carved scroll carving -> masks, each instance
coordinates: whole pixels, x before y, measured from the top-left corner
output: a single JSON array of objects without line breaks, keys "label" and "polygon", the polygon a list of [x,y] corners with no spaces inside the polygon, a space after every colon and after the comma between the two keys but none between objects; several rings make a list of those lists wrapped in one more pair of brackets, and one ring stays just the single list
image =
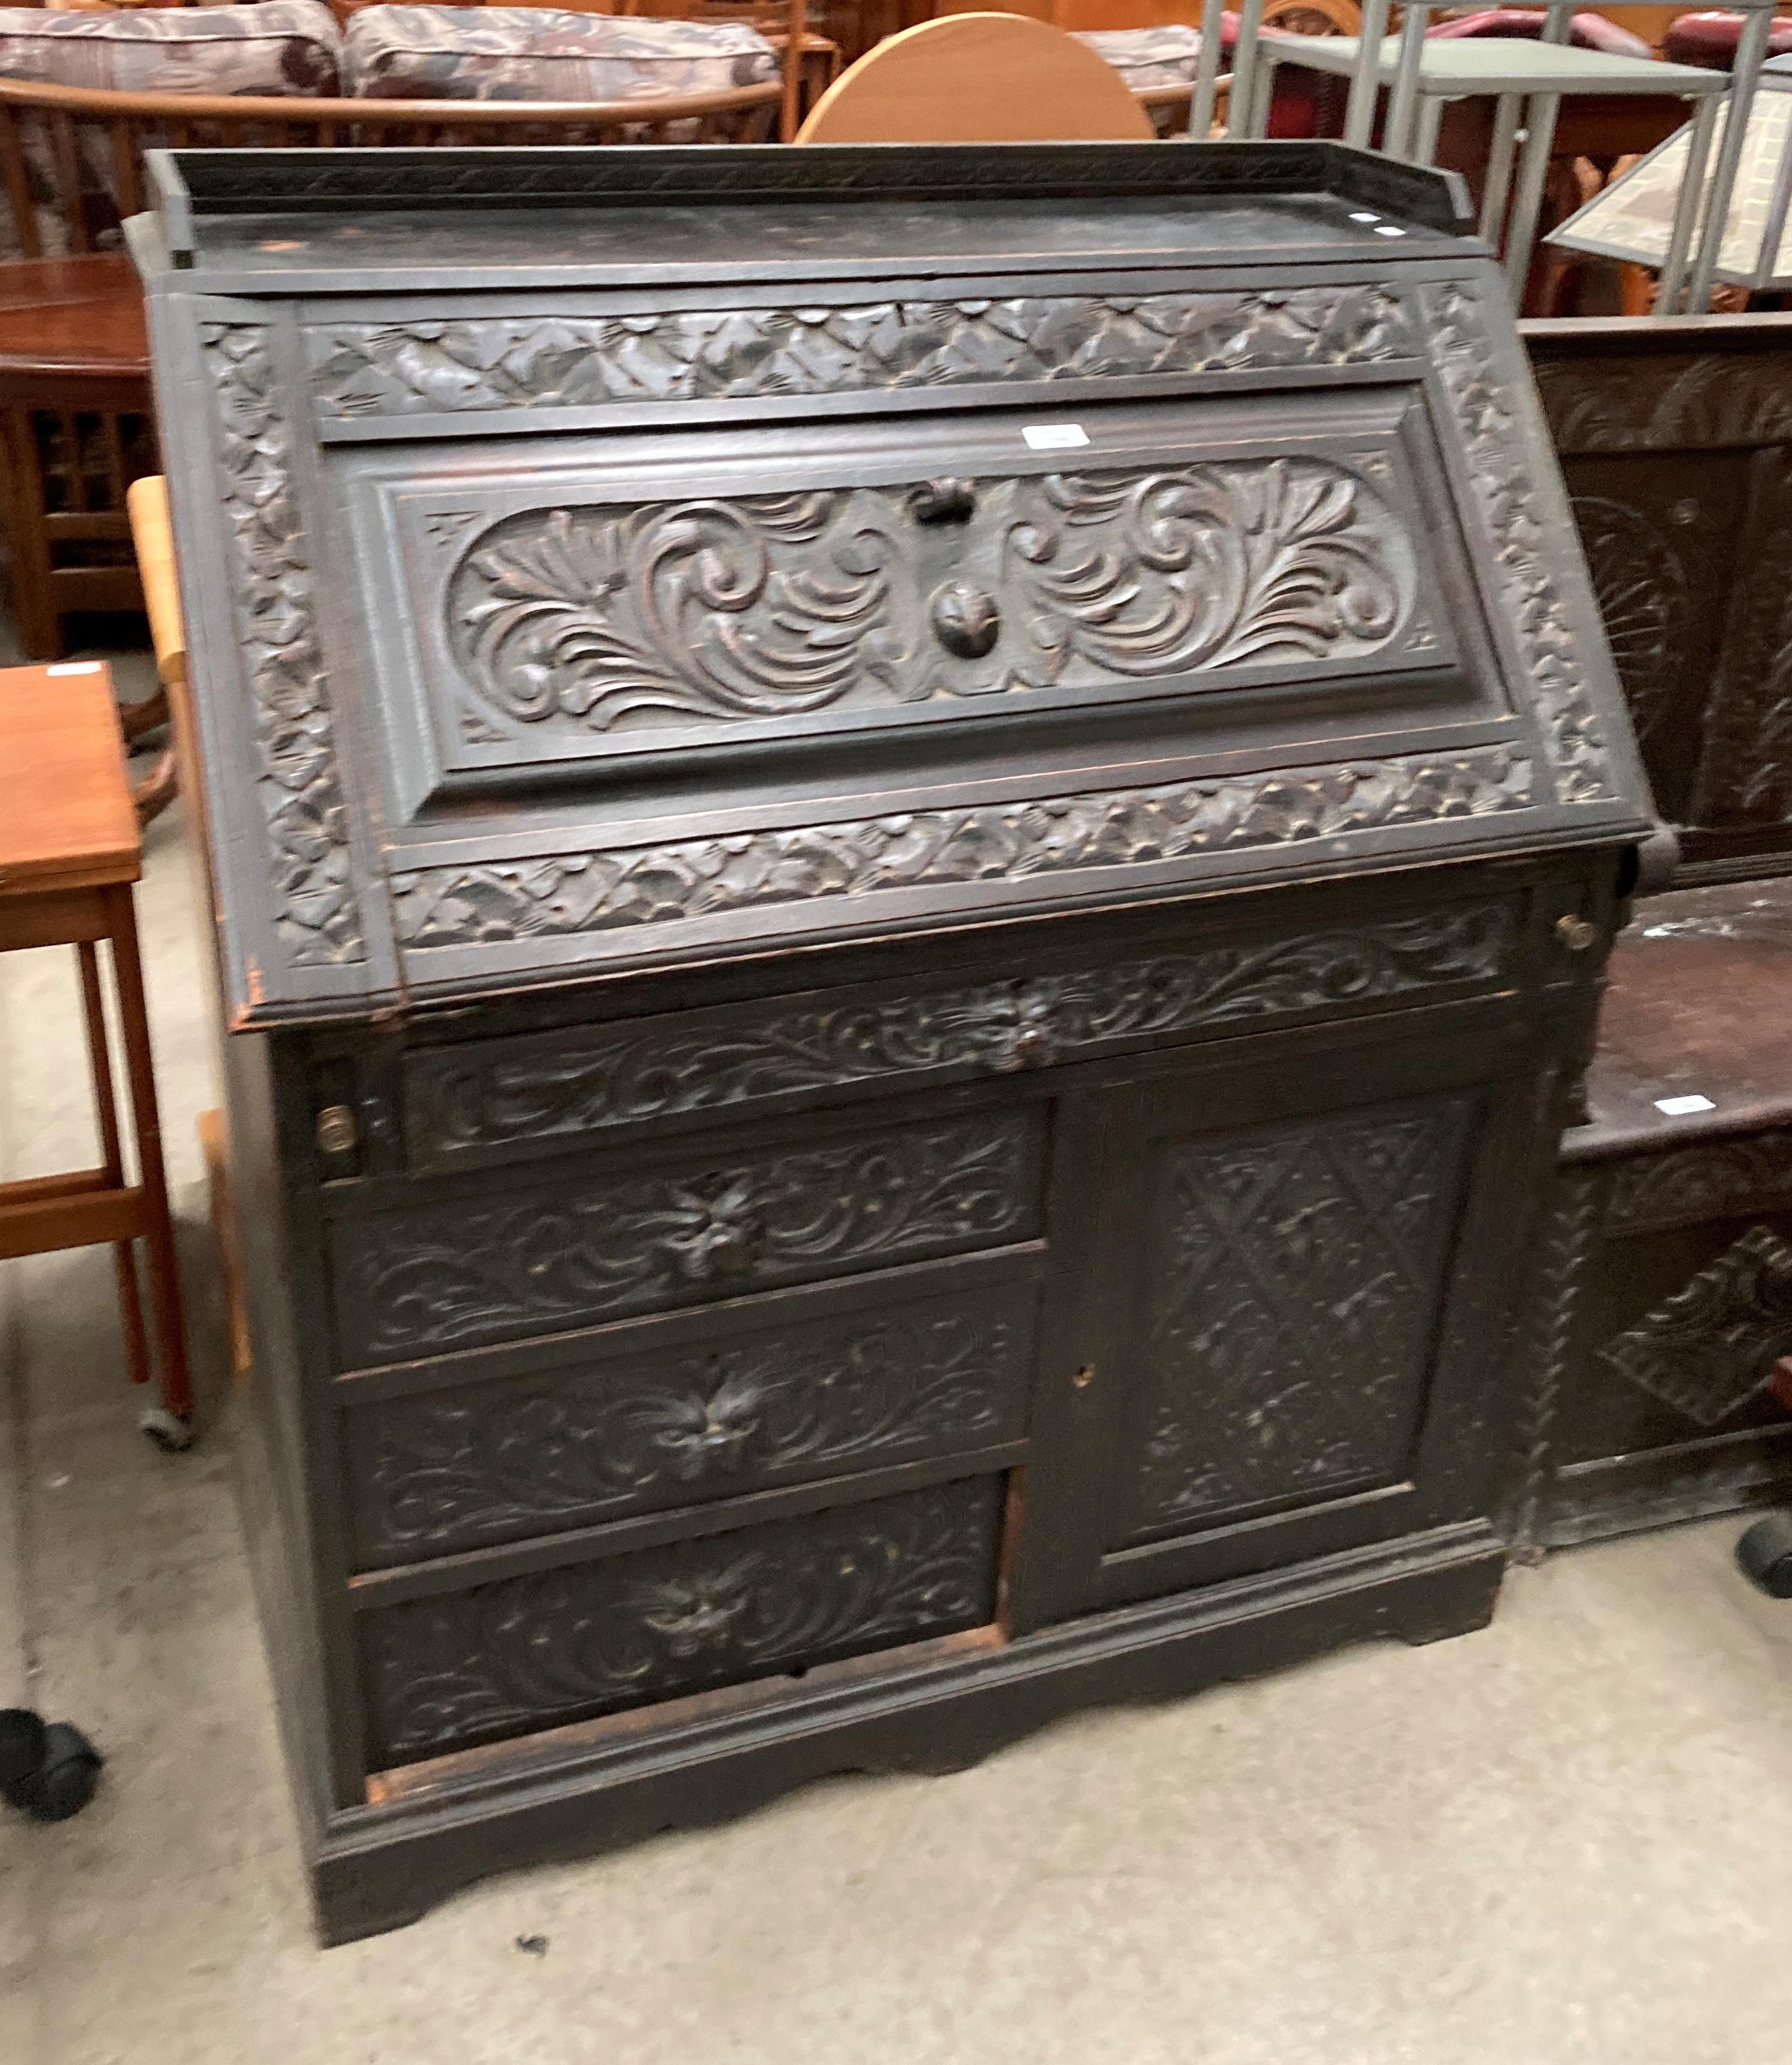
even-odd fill
[{"label": "carved scroll carving", "polygon": [[[1758,579],[1738,581],[1733,596],[1732,626],[1713,679],[1693,802],[1695,821],[1713,826],[1774,824],[1792,819],[1792,596],[1778,581]],[[1756,566],[1781,566],[1792,550],[1792,471],[1782,463],[1774,487],[1773,515],[1753,553]]]},{"label": "carved scroll carving", "polygon": [[1411,319],[1398,297],[1377,286],[1257,293],[888,301],[834,308],[690,309],[607,317],[553,317],[322,325],[309,333],[313,400],[324,418],[849,392],[1370,362],[1416,355]]},{"label": "carved scroll carving", "polygon": [[353,1445],[357,1510],[370,1556],[428,1554],[783,1481],[972,1448],[1012,1437],[1023,1425],[1029,1338],[1022,1294],[998,1294],[992,1310],[965,1300],[828,1317],[627,1366],[616,1362],[386,1402],[366,1408]]},{"label": "carved scroll carving", "polygon": [[459,667],[485,711],[522,727],[618,731],[682,721],[717,723],[1061,688],[1099,689],[1255,662],[1357,659],[1387,647],[1412,611],[1414,582],[1411,542],[1377,491],[1331,460],[1304,457],[965,483],[968,508],[936,553],[908,487],[825,490],[626,507],[556,507],[504,518],[468,546],[446,590],[447,634]]},{"label": "carved scroll carving", "polygon": [[1135,1509],[1143,1528],[1163,1528],[1398,1473],[1418,1425],[1472,1101],[1447,1096],[1395,1111],[1197,1140],[1167,1149],[1158,1183],[1147,1317],[1151,1360],[1159,1384],[1144,1445]]},{"label": "carved scroll carving", "polygon": [[1514,415],[1510,376],[1497,365],[1491,336],[1479,306],[1479,288],[1446,281],[1419,290],[1431,330],[1436,364],[1460,426],[1470,468],[1470,480],[1494,539],[1503,598],[1531,677],[1535,714],[1563,802],[1598,801],[1612,794],[1604,740],[1579,657],[1579,642],[1557,584],[1555,565],[1563,545],[1539,515],[1543,484],[1525,457],[1524,442]]},{"label": "carved scroll carving", "polygon": [[1384,826],[1481,816],[1527,807],[1531,798],[1529,760],[1507,747],[1485,747],[1453,755],[1423,756],[898,814],[853,822],[741,834],[727,839],[547,855],[524,863],[443,867],[393,876],[398,937],[411,950],[535,936],[584,934],[795,902],[808,903],[945,883],[1034,878],[1081,870],[1147,866],[1203,853],[1281,846]]},{"label": "carved scroll carving", "polygon": [[1572,503],[1596,600],[1639,741],[1645,741],[1687,689],[1679,667],[1676,627],[1682,622],[1689,601],[1686,569],[1665,534],[1660,519],[1608,495],[1576,497]]},{"label": "carved scroll carving", "polygon": [[204,360],[212,382],[237,631],[253,708],[255,782],[269,842],[269,872],[274,930],[297,965],[342,964],[366,959],[361,919],[350,881],[348,833],[338,771],[332,716],[314,622],[310,568],[289,480],[293,433],[281,411],[265,329],[257,325],[217,324],[202,328]]},{"label": "carved scroll carving", "polygon": [[1608,1223],[1624,1228],[1685,1224],[1792,1202],[1792,1127],[1689,1145],[1682,1149],[1625,1161],[1619,1165],[1613,1178],[1608,1209]]},{"label": "carved scroll carving", "polygon": [[1535,368],[1539,392],[1557,451],[1563,454],[1743,448],[1792,442],[1792,394],[1788,392],[1788,354],[1782,350],[1764,354],[1644,354],[1616,358],[1602,353],[1580,359],[1539,359]]},{"label": "carved scroll carving", "polygon": [[1000,1478],[980,1478],[636,1554],[410,1601],[367,1615],[363,1638],[378,1754],[396,1763],[468,1744],[979,1625],[993,1617]]},{"label": "carved scroll carving", "polygon": [[1038,1138],[1030,1113],[892,1131],[819,1146],[743,1153],[736,1162],[678,1177],[609,1178],[566,1193],[473,1205],[444,1205],[348,1222],[342,1239],[348,1333],[355,1352],[377,1357],[552,1329],[655,1307],[692,1304],[731,1292],[993,1244],[1031,1232],[1039,1209]]},{"label": "carved scroll carving", "polygon": [[1127,960],[1104,967],[907,994],[871,1003],[770,1004],[688,1028],[618,1024],[520,1049],[451,1049],[415,1057],[407,1075],[407,1129],[419,1163],[479,1149],[739,1105],[755,1099],[925,1071],[1021,1069],[1114,1041],[1188,1032],[1203,1025],[1348,1007],[1442,986],[1497,981],[1510,967],[1518,937],[1517,909],[1510,901],[1481,901],[1429,914],[1252,944]]},{"label": "carved scroll carving", "polygon": [[1702,1428],[1716,1425],[1765,1389],[1779,1358],[1792,1352],[1792,1247],[1764,1225],[1756,1225],[1628,1331],[1600,1347],[1600,1356],[1631,1381]]}]

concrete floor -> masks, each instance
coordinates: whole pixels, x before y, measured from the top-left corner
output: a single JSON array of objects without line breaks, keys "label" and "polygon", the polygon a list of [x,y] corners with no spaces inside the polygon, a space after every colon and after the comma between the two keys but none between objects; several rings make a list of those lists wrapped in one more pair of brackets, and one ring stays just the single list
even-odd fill
[{"label": "concrete floor", "polygon": [[[1161,1709],[1087,1715],[950,1779],[839,1780],[722,1830],[664,1838],[619,1857],[516,1876],[466,1893],[410,1930],[322,1954],[313,1949],[218,1416],[192,1454],[164,1457],[140,1437],[122,1374],[107,1257],[95,1250],[0,1267],[0,1695],[79,1720],[110,1758],[98,1799],[76,1821],[41,1829],[0,1808],[0,2059],[6,2065],[416,2065],[922,2064],[1144,2065],[1770,2065],[1792,2044],[1792,1615],[1745,1589],[1728,1560],[1737,1526],[1728,1521],[1578,1553],[1515,1575],[1491,1631],[1420,1651],[1381,1645]],[[212,1093],[180,811],[153,828],[141,902],[164,1113],[199,1332],[216,1327],[192,1117]],[[83,1158],[87,1114],[71,956],[47,952],[0,960],[0,1174],[40,1173]]]}]

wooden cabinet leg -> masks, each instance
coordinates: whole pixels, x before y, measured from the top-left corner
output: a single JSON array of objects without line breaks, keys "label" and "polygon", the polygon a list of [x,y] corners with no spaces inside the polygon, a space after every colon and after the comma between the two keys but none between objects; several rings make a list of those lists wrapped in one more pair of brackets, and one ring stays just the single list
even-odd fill
[{"label": "wooden cabinet leg", "polygon": [[[124,1174],[96,946],[89,940],[78,945],[85,1023],[103,1171],[109,1186],[123,1186]],[[146,1384],[152,1372],[132,1243],[121,1241],[114,1248],[121,1325],[128,1375],[133,1384]]]},{"label": "wooden cabinet leg", "polygon": [[140,1181],[144,1193],[151,1300],[160,1367],[163,1401],[168,1412],[184,1420],[191,1415],[192,1400],[174,1240],[169,1211],[148,1021],[131,888],[126,885],[106,891],[127,1078],[130,1083],[138,1147]]}]

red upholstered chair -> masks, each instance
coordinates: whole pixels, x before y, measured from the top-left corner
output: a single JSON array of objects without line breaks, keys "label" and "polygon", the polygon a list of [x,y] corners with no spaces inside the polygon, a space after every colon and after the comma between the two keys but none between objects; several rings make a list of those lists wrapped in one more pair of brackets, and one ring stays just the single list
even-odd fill
[{"label": "red upholstered chair", "polygon": [[[1665,34],[1661,53],[1666,61],[1726,72],[1732,68],[1745,16],[1719,12],[1700,12],[1681,15],[1673,20]],[[1768,55],[1775,57],[1792,54],[1792,18],[1775,17],[1770,35]]]}]

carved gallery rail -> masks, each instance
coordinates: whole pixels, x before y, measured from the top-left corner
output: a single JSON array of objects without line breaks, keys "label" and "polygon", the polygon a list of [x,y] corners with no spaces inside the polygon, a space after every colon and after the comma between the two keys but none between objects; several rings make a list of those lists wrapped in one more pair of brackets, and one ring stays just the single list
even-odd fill
[{"label": "carved gallery rail", "polygon": [[1516,1421],[1512,1311],[1646,804],[1638,763],[1503,293],[1444,178],[1325,145],[771,152],[434,153],[427,180],[394,153],[184,154],[158,163],[159,214],[133,226],[154,313],[166,412],[219,935],[237,1225],[254,1356],[248,1505],[322,1932],[334,1939],[391,1925],[475,1873],[716,1816],[830,1769],[953,1764],[1082,1701],[1185,1689],[1390,1629],[1419,1640],[1483,1622],[1499,1586]]}]

